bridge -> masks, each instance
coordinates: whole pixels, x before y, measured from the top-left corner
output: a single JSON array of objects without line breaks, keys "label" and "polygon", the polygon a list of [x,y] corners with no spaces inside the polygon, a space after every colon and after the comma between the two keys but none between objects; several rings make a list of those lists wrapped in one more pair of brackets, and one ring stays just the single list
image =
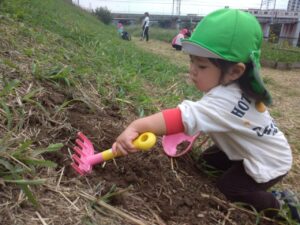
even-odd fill
[{"label": "bridge", "polygon": [[[270,26],[276,24],[281,25],[281,28],[279,38],[279,42],[288,41],[289,45],[295,46],[299,45],[300,23],[300,12],[295,11],[279,10],[272,10],[248,9],[246,10],[242,10],[250,13],[256,17],[261,24],[265,39],[268,39],[270,35]],[[197,23],[204,17],[196,14],[188,14],[186,15],[150,15],[151,23],[155,23],[159,21],[170,21],[174,24],[180,25],[178,24],[185,22]],[[113,17],[115,21],[123,20],[124,21],[128,21],[132,24],[140,23],[144,15],[142,14],[128,14],[112,13]]]}]

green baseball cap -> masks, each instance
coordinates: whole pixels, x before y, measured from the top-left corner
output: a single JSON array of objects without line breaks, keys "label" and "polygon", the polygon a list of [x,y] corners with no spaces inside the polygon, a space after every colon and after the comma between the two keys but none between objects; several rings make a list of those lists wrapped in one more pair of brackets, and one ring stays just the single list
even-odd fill
[{"label": "green baseball cap", "polygon": [[260,69],[260,50],[263,37],[261,27],[256,18],[249,13],[240,10],[224,8],[213,12],[204,17],[198,24],[190,38],[182,40],[183,50],[189,54],[192,55],[210,58],[216,58],[239,63],[237,62],[247,63],[252,62],[253,66],[253,70],[249,71],[247,75],[251,81],[250,83],[252,91],[262,96],[262,101],[267,105],[271,104],[272,100],[270,93],[267,90],[259,73]]}]

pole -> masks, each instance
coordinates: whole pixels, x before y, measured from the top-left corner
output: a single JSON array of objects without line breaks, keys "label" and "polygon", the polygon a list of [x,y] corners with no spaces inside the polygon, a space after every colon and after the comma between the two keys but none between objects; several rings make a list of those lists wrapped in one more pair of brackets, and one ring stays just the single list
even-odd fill
[{"label": "pole", "polygon": [[174,6],[175,0],[173,0],[172,9],[172,14],[174,17]]}]

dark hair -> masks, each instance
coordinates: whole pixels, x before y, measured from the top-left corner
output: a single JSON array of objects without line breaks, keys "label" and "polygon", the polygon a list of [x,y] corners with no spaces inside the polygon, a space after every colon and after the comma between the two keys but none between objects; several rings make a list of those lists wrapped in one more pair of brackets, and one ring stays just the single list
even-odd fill
[{"label": "dark hair", "polygon": [[[244,72],[240,78],[236,81],[239,85],[242,91],[248,96],[256,100],[257,101],[262,101],[263,97],[263,96],[258,94],[253,91],[250,84],[252,78],[249,76],[248,75],[251,70],[253,70],[253,65],[250,61],[250,63],[245,63],[246,68]],[[220,80],[222,81],[223,80],[225,75],[233,65],[237,64],[237,62],[234,62],[221,59],[212,58],[208,58],[211,63],[212,63],[221,70],[221,76]]]}]

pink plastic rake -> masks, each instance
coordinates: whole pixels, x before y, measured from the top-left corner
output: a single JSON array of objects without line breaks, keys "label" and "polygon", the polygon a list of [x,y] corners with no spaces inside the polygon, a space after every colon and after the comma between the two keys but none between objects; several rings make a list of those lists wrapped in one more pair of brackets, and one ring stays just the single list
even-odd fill
[{"label": "pink plastic rake", "polygon": [[[73,162],[71,165],[80,175],[84,175],[91,172],[94,165],[101,163],[105,161],[110,160],[116,157],[122,156],[121,152],[114,152],[110,149],[103,151],[99,153],[95,154],[94,148],[92,143],[83,133],[79,132],[77,135],[76,144],[72,149],[77,153],[72,155]],[[137,137],[138,138],[133,141],[133,145],[138,149],[145,151],[149,150],[153,147],[156,142],[156,136],[152,133],[146,132]]]}]

